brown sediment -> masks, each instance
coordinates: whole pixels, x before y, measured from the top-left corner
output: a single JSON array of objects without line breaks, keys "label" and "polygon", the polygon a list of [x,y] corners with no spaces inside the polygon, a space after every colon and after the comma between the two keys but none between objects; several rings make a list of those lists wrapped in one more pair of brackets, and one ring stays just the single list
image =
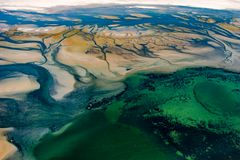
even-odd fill
[{"label": "brown sediment", "polygon": [[207,17],[202,17],[198,18],[199,21],[207,23],[215,23],[216,21],[217,20]]},{"label": "brown sediment", "polygon": [[[78,72],[84,69],[98,78],[115,80],[129,73],[150,68],[155,68],[159,67],[162,71],[171,65],[173,66],[181,68],[185,66],[208,66],[219,67],[219,63],[223,62],[224,56],[216,53],[214,47],[222,47],[214,41],[209,40],[207,46],[197,46],[193,44],[193,40],[204,40],[208,35],[199,34],[186,28],[172,28],[171,32],[164,31],[164,26],[153,26],[150,24],[144,24],[138,27],[145,29],[140,31],[135,28],[119,28],[119,30],[110,30],[107,28],[99,28],[96,26],[85,26],[78,29],[75,27],[69,30],[67,27],[59,27],[54,30],[43,33],[33,33],[30,38],[33,39],[44,41],[45,45],[48,46],[55,43],[61,46],[56,56],[56,61],[73,68]],[[12,36],[16,39],[26,39],[32,33],[25,34],[24,33],[20,36]],[[236,39],[225,38],[225,40],[230,42],[239,43]],[[145,17],[148,15],[139,15],[133,14],[132,17]],[[219,35],[210,35],[216,37]],[[64,35],[66,38],[62,39]],[[206,58],[210,56],[212,58]]]},{"label": "brown sediment", "polygon": [[17,150],[17,148],[9,142],[8,141],[6,137],[6,133],[12,130],[11,128],[0,128],[0,159],[3,160],[7,159],[9,157],[14,154]]},{"label": "brown sediment", "polygon": [[[214,55],[214,48],[210,46],[206,46],[196,47],[189,42],[193,39],[205,39],[202,35],[191,33],[167,32],[169,33],[161,32],[153,32],[148,30],[140,34],[136,31],[132,30],[128,31],[124,30],[118,32],[109,30],[107,29],[98,31],[98,30],[93,33],[89,33],[89,29],[84,28],[80,33],[64,40],[61,49],[58,54],[57,59],[62,63],[74,67],[81,66],[97,77],[107,79],[117,79],[129,73],[150,68],[163,68],[160,70],[168,70],[169,64],[178,66],[181,68],[185,65],[188,66],[192,65],[194,66],[203,65],[210,66],[209,60],[204,59],[210,52],[215,62],[221,62],[222,57]],[[105,56],[104,58],[101,52],[101,47],[104,47],[105,46]],[[213,61],[212,64],[217,65]],[[146,46],[145,50],[142,49]],[[105,61],[108,61],[107,65]],[[108,69],[110,66],[110,72]]]},{"label": "brown sediment", "polygon": [[240,32],[240,27],[230,24],[224,23],[219,23],[218,25],[223,28],[230,31],[235,32]]}]

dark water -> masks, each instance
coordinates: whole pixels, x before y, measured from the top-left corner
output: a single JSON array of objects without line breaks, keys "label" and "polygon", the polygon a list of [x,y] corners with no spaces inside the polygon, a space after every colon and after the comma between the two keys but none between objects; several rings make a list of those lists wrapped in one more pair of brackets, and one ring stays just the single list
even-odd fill
[{"label": "dark water", "polygon": [[100,109],[94,109],[80,116],[67,127],[56,133],[50,133],[44,137],[36,147],[34,151],[36,158],[40,160],[55,159],[81,159],[85,160],[106,159],[146,160],[173,159],[198,159],[202,160],[211,159],[236,159],[240,158],[240,151],[238,147],[239,137],[239,121],[240,75],[219,69],[203,68],[183,70],[172,74],[144,73],[136,74],[129,77],[124,81],[128,87],[123,93],[95,107]]},{"label": "dark water", "polygon": [[134,160],[143,160],[150,159],[148,160],[165,159],[176,159],[176,156],[170,152],[167,148],[159,145],[152,139],[138,129],[133,127],[118,123],[110,123],[106,118],[103,112],[94,111],[96,112],[89,113],[82,115],[65,131],[61,134],[57,135],[48,135],[44,138],[43,142],[38,145],[35,150],[35,155],[37,158],[42,160],[47,159],[73,159],[90,160],[103,159],[110,160],[114,159],[119,160],[125,159]]}]

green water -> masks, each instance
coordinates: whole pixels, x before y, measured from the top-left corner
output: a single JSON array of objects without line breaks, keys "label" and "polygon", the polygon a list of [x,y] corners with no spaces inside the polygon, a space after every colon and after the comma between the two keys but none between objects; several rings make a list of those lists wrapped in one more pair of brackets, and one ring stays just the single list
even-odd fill
[{"label": "green water", "polygon": [[219,114],[228,115],[228,114],[232,115],[236,114],[237,116],[239,113],[238,108],[240,105],[240,101],[234,93],[228,88],[222,85],[212,82],[204,81],[204,82],[196,84],[193,91],[194,91],[196,100],[207,110],[210,112],[217,114]]},{"label": "green water", "polygon": [[161,148],[161,146],[153,141],[153,139],[149,138],[146,134],[142,133],[139,129],[122,124],[118,123],[112,123],[108,120],[103,112],[94,111],[90,113],[85,114],[80,117],[69,126],[66,131],[59,135],[57,134],[50,134],[46,136],[43,140],[43,142],[38,145],[35,150],[35,155],[39,160],[60,159],[95,160],[99,159],[110,160],[121,160],[125,159],[132,160],[144,160],[148,159],[150,160],[167,159],[171,160],[177,158],[168,151],[167,152],[166,148]]},{"label": "green water", "polygon": [[80,116],[61,132],[46,135],[36,147],[34,151],[36,158],[40,160],[59,159],[95,160],[99,159],[110,160],[169,160],[174,159],[201,160],[222,159],[227,160],[240,158],[240,148],[239,144],[240,136],[240,114],[239,109],[240,105],[240,75],[218,69],[204,68],[198,69],[190,69],[179,71],[173,74],[143,73],[132,75],[125,80],[127,87],[124,93],[112,99],[107,103],[101,106],[102,110],[96,111],[90,111]]}]

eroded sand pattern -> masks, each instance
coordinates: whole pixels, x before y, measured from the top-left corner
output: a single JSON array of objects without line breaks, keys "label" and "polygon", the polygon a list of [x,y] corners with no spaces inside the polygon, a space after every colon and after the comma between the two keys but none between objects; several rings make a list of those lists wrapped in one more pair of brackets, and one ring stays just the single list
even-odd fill
[{"label": "eroded sand pattern", "polygon": [[186,7],[153,5],[149,6],[124,5],[90,5],[86,6],[44,8],[41,12],[24,10],[0,10],[0,128],[14,128],[6,132],[0,129],[0,158],[31,160],[69,159],[94,160],[100,159],[111,160],[172,160],[211,160],[215,159],[236,160],[240,159],[240,130],[239,126],[240,104],[240,66],[240,12],[236,10],[218,10]]}]

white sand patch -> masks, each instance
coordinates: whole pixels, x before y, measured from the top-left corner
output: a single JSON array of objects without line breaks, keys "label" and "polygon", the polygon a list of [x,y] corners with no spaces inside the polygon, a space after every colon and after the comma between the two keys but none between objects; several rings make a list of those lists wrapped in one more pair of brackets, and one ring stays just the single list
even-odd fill
[{"label": "white sand patch", "polygon": [[40,86],[36,79],[30,76],[23,74],[17,74],[16,77],[13,77],[0,80],[0,98],[9,98],[20,99],[24,97],[24,95],[30,92],[40,88]]},{"label": "white sand patch", "polygon": [[54,87],[54,93],[51,95],[54,99],[59,100],[61,99],[67,94],[74,90],[75,79],[74,78],[71,74],[66,71],[62,69],[57,66],[46,64],[44,64],[44,67],[50,72],[53,77],[55,82]]}]

